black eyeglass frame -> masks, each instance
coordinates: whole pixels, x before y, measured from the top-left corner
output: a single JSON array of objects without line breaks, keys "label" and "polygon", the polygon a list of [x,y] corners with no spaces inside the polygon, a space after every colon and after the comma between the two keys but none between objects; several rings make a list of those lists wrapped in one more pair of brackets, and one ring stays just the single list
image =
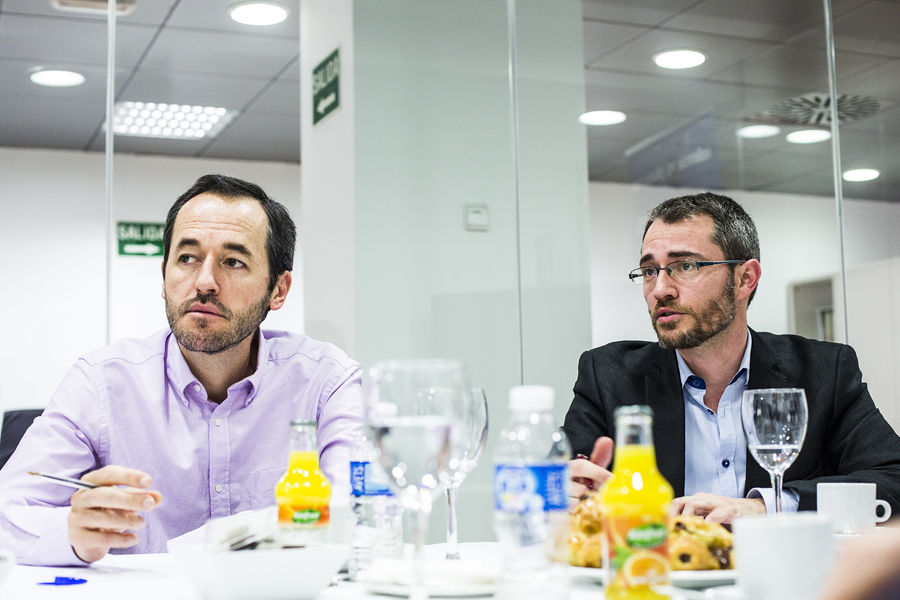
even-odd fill
[{"label": "black eyeglass frame", "polygon": [[[664,266],[639,267],[629,272],[628,276],[631,281],[637,283],[639,279],[641,283],[645,283],[658,277],[660,271],[666,271],[669,276],[672,277],[672,270],[671,265],[678,263],[693,263],[699,273],[701,267],[723,264],[744,264],[748,259],[740,260],[726,260],[714,261],[692,260],[688,259],[686,260],[679,260],[673,261]],[[651,279],[646,279],[643,273],[646,269],[655,269],[655,273]]]}]

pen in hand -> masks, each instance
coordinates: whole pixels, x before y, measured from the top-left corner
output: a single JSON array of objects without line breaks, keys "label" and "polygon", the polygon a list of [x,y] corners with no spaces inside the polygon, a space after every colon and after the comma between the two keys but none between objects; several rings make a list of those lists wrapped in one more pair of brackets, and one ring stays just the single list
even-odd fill
[{"label": "pen in hand", "polygon": [[81,480],[63,476],[33,471],[29,471],[29,474],[50,479],[59,484],[78,489],[93,489],[99,486],[95,484],[89,483]]}]

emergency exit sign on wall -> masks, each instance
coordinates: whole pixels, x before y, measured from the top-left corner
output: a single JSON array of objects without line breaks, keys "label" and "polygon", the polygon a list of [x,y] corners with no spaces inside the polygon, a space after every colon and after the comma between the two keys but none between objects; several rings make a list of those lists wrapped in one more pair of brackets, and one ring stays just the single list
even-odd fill
[{"label": "emergency exit sign on wall", "polygon": [[116,234],[118,242],[118,256],[163,256],[163,241],[164,223],[144,223],[118,222],[116,226]]},{"label": "emergency exit sign on wall", "polygon": [[326,116],[338,108],[340,104],[339,82],[340,76],[340,66],[339,49],[336,49],[312,70],[312,94],[313,124],[315,125]]}]

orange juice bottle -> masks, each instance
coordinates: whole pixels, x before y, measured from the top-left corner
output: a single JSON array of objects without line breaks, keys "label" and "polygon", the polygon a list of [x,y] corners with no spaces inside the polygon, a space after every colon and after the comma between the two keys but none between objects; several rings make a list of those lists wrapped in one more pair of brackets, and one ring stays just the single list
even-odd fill
[{"label": "orange juice bottle", "polygon": [[667,544],[669,511],[673,497],[673,489],[658,471],[652,437],[652,410],[645,406],[623,406],[615,410],[616,434],[615,457],[612,476],[601,489],[600,498],[606,514],[607,534],[604,561],[607,577],[606,598],[618,600],[662,599],[669,597],[653,590],[654,586],[670,584]]},{"label": "orange juice bottle", "polygon": [[300,546],[324,540],[324,533],[329,521],[329,508],[331,493],[331,485],[320,469],[316,441],[316,421],[291,420],[290,456],[288,469],[275,485],[275,496],[278,509],[278,518],[282,544],[286,546]]}]

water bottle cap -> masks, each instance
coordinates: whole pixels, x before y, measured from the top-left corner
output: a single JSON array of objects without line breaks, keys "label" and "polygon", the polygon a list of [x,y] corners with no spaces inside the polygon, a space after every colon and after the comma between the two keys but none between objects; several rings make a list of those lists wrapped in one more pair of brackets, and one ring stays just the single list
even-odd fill
[{"label": "water bottle cap", "polygon": [[509,409],[513,412],[543,412],[552,410],[554,402],[555,393],[552,387],[541,385],[526,385],[511,388],[509,394]]}]

